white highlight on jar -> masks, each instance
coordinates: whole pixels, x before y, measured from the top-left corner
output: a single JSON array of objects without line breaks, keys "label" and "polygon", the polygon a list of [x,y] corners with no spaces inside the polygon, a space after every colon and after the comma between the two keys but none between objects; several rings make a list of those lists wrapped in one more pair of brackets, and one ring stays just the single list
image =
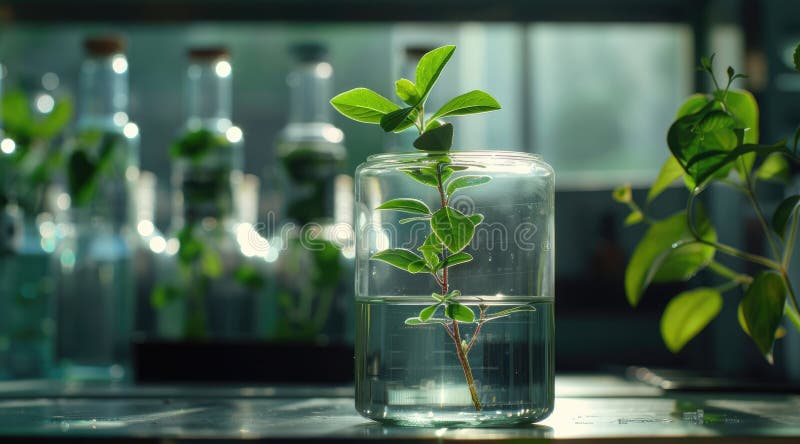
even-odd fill
[{"label": "white highlight on jar", "polygon": [[232,68],[230,63],[225,60],[221,60],[216,63],[214,69],[217,76],[221,78],[225,78],[229,76],[232,72]]},{"label": "white highlight on jar", "polygon": [[115,73],[121,74],[127,71],[128,67],[128,63],[124,55],[115,55],[112,60],[112,68]]},{"label": "white highlight on jar", "polygon": [[237,143],[242,140],[243,134],[242,130],[236,126],[232,126],[226,130],[225,134],[228,141],[232,143]]}]

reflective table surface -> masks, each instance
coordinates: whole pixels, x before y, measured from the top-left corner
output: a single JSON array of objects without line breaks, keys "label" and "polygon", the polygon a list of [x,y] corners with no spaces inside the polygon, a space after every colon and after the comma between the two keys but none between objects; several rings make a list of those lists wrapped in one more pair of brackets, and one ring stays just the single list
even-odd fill
[{"label": "reflective table surface", "polygon": [[270,442],[313,442],[324,441],[347,442],[380,440],[388,442],[497,441],[523,442],[532,439],[565,442],[642,442],[672,438],[689,442],[752,442],[753,438],[769,438],[771,442],[800,442],[800,396],[775,394],[666,393],[657,388],[611,376],[564,376],[557,379],[555,413],[541,424],[514,428],[492,429],[438,429],[385,427],[360,417],[353,408],[352,387],[298,387],[142,386],[69,384],[35,381],[0,382],[0,437],[49,443],[61,439],[80,441],[89,438],[103,442],[225,442],[239,440]]}]

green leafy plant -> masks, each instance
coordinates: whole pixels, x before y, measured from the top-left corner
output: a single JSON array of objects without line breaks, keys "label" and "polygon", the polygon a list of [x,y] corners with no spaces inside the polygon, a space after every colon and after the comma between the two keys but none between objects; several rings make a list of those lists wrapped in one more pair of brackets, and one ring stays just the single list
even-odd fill
[{"label": "green leafy plant", "polygon": [[[430,161],[423,166],[409,165],[403,172],[416,182],[436,190],[439,208],[431,208],[421,200],[410,198],[392,199],[378,206],[377,210],[409,213],[410,217],[400,220],[401,224],[417,221],[427,221],[431,231],[415,252],[407,249],[388,249],[375,253],[370,259],[383,262],[412,274],[422,274],[430,276],[440,291],[432,293],[433,303],[421,310],[418,316],[407,319],[405,323],[411,326],[438,324],[442,326],[454,344],[475,409],[480,411],[482,407],[469,362],[469,353],[476,342],[482,327],[488,322],[511,315],[516,312],[535,310],[531,305],[519,306],[497,312],[489,312],[489,305],[478,305],[478,314],[469,306],[462,302],[462,292],[455,288],[449,274],[450,268],[471,261],[474,256],[464,251],[473,239],[476,228],[484,219],[483,214],[464,214],[450,204],[452,195],[467,188],[483,185],[492,179],[487,175],[465,175],[453,177],[456,172],[466,170],[468,166],[455,164],[447,155],[452,145],[453,125],[441,119],[498,110],[500,106],[497,101],[485,92],[477,90],[468,92],[449,101],[429,117],[425,116],[425,104],[430,92],[455,50],[455,46],[445,46],[430,51],[421,58],[416,69],[416,80],[400,79],[395,84],[397,97],[408,106],[402,107],[366,88],[358,88],[339,94],[330,103],[343,115],[359,122],[379,124],[385,132],[399,132],[413,127],[420,133],[412,145],[416,148],[427,153]],[[471,325],[471,335],[461,329]]]},{"label": "green leafy plant", "polygon": [[222,135],[206,129],[188,131],[170,147],[170,154],[176,162],[188,162],[190,171],[184,175],[181,187],[186,216],[185,224],[176,235],[179,245],[176,256],[179,274],[179,283],[162,283],[156,286],[151,296],[151,305],[157,309],[162,309],[174,301],[185,299],[187,304],[187,316],[183,326],[183,337],[189,339],[202,339],[208,337],[208,323],[206,311],[206,299],[213,282],[228,275],[241,287],[249,291],[257,291],[264,286],[264,279],[256,268],[248,263],[241,264],[232,270],[226,270],[223,254],[219,246],[224,241],[222,232],[210,231],[201,226],[201,220],[207,211],[217,215],[230,213],[232,201],[230,175],[232,166],[221,160],[229,157],[225,152],[231,149],[231,143]]},{"label": "green leafy plant", "polygon": [[0,207],[14,200],[30,215],[42,210],[45,190],[51,183],[62,164],[62,159],[57,140],[72,117],[73,113],[72,101],[68,98],[60,98],[49,113],[39,114],[33,111],[30,98],[22,90],[11,90],[2,96],[2,128],[5,136],[14,141],[14,150],[10,153],[0,153]]},{"label": "green leafy plant", "polygon": [[67,178],[68,188],[74,207],[86,207],[97,200],[97,194],[102,185],[103,181],[112,181],[118,183],[124,179],[129,147],[128,143],[124,135],[118,132],[95,129],[87,129],[80,132],[74,140],[67,161]]},{"label": "green leafy plant", "polygon": [[[732,82],[744,76],[728,66],[726,83],[723,87],[713,73],[713,57],[702,57],[699,69],[710,75],[714,88],[712,94],[692,94],[680,108],[666,136],[670,155],[648,193],[644,209],[633,200],[630,184],[622,186],[613,191],[613,198],[632,209],[625,225],[644,223],[649,227],[632,254],[625,273],[625,292],[630,305],[636,306],[651,283],[689,280],[704,268],[725,280],[721,285],[694,288],[676,295],[667,305],[662,315],[660,327],[663,340],[670,351],[677,353],[718,315],[723,305],[723,294],[744,292],[738,307],[738,321],[743,331],[751,337],[761,354],[772,364],[774,341],[786,332],[781,325],[784,316],[800,331],[800,308],[789,278],[788,271],[800,222],[800,195],[789,196],[776,209],[769,223],[757,196],[757,183],[767,181],[784,183],[788,180],[789,162],[800,164],[798,153],[799,128],[790,146],[784,141],[769,145],[759,143],[758,104],[750,92],[731,89]],[[714,183],[729,186],[741,193],[749,203],[762,229],[768,248],[768,255],[745,251],[719,241],[713,224],[697,199]],[[665,189],[681,177],[690,191],[686,208],[664,219],[655,219],[648,214],[648,208]],[[729,268],[717,260],[718,253],[754,264],[762,270],[752,276]],[[800,44],[795,51],[796,70],[800,71]]]}]

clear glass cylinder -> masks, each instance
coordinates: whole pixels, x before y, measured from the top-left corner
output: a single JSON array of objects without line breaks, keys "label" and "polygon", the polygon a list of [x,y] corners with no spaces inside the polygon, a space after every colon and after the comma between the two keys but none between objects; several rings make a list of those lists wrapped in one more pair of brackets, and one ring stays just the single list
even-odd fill
[{"label": "clear glass cylinder", "polygon": [[15,237],[6,250],[0,249],[0,326],[0,380],[4,376],[13,379],[45,378],[52,375],[55,361],[55,283],[50,262],[50,254],[55,246],[56,228],[49,213],[41,213],[36,217],[24,214],[19,207],[11,206],[4,212],[9,218],[6,232]]},{"label": "clear glass cylinder", "polygon": [[281,225],[274,235],[273,244],[279,246],[279,255],[274,261],[274,283],[271,290],[275,316],[267,321],[268,338],[281,341],[352,344],[352,302],[353,242],[351,224],[347,223],[352,210],[352,178],[342,174],[346,160],[343,132],[329,122],[329,102],[333,68],[325,59],[326,48],[321,44],[307,43],[292,47],[295,65],[287,77],[290,94],[289,122],[279,135],[276,145],[277,170],[283,182],[280,188],[284,190],[285,208],[276,210]]},{"label": "clear glass cylinder", "polygon": [[[524,153],[493,151],[470,151],[436,155],[423,153],[375,155],[359,167],[356,174],[356,408],[364,417],[391,424],[433,426],[460,425],[499,425],[537,422],[552,413],[554,394],[554,249],[554,171],[537,156]],[[415,203],[391,204],[393,199],[416,199]],[[383,204],[396,209],[376,209]]]}]

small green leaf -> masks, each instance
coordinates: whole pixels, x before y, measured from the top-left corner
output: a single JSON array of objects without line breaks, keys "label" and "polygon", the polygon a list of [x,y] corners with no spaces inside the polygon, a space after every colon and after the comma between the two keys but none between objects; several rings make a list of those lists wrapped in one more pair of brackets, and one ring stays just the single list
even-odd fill
[{"label": "small green leaf", "polygon": [[415,214],[421,214],[430,215],[431,212],[427,205],[420,200],[408,198],[399,198],[397,199],[393,199],[382,204],[375,209],[380,210],[393,210]]},{"label": "small green leaf", "polygon": [[410,265],[422,259],[411,251],[404,249],[388,249],[373,254],[370,259],[384,262],[397,268],[408,271]]},{"label": "small green leaf", "polygon": [[430,119],[425,125],[424,131],[428,131],[439,127],[443,125],[445,122],[441,120],[437,119]]},{"label": "small green leaf", "polygon": [[638,210],[635,210],[628,215],[625,220],[624,223],[625,226],[630,226],[638,224],[644,220],[644,216],[642,212]]},{"label": "small green leaf", "polygon": [[433,50],[422,56],[416,68],[415,79],[416,86],[423,100],[427,97],[430,91],[454,52],[456,47],[453,45],[448,45]]},{"label": "small green leaf", "polygon": [[461,296],[461,292],[458,290],[453,290],[445,296],[445,301],[447,301],[455,299]]},{"label": "small green leaf", "polygon": [[450,267],[470,261],[474,258],[469,253],[462,252],[447,257],[445,260],[438,265],[437,269],[441,269],[445,267],[445,266]]},{"label": "small green leaf", "polygon": [[442,250],[442,244],[433,232],[427,236],[427,237],[422,246],[418,247],[418,249],[423,255],[428,266],[434,269],[438,266],[440,262],[439,255]]},{"label": "small green leaf", "polygon": [[417,221],[425,221],[429,220],[429,217],[419,216],[421,217],[412,217],[401,219],[397,222],[400,224],[405,224]]},{"label": "small green leaf", "polygon": [[436,119],[451,116],[458,116],[488,112],[501,109],[500,104],[490,95],[483,91],[477,90],[473,90],[452,99],[440,108],[430,119]]},{"label": "small green leaf", "polygon": [[784,156],[777,153],[775,153],[767,156],[756,171],[756,177],[761,180],[787,184],[790,178],[789,164]]},{"label": "small green leaf", "polygon": [[431,297],[439,302],[444,302],[446,297],[437,293],[432,293]]},{"label": "small green leaf", "polygon": [[223,266],[222,259],[219,253],[210,248],[206,248],[203,255],[201,265],[203,274],[212,279],[219,278],[223,273]]},{"label": "small green leaf", "polygon": [[[758,104],[754,96],[750,92],[743,90],[729,90],[725,96],[725,100],[727,109],[735,119],[737,128],[744,129],[744,134],[739,144],[759,144],[759,111]],[[736,162],[736,169],[744,180],[751,170],[756,158],[756,154],[748,154],[743,157],[741,162]]]},{"label": "small green leaf", "polygon": [[535,307],[531,305],[522,305],[518,306],[487,315],[485,319],[488,320],[492,320],[508,316],[514,313],[521,312],[527,312],[536,311]]},{"label": "small green leaf", "polygon": [[407,271],[411,273],[431,272],[431,269],[427,267],[426,261],[423,259],[418,259],[408,265]]},{"label": "small green leaf", "polygon": [[446,188],[446,193],[451,196],[455,191],[460,189],[477,186],[487,183],[492,180],[490,176],[467,175],[456,178],[449,182]]},{"label": "small green leaf", "polygon": [[[741,302],[737,309],[737,316],[740,326],[742,330],[748,337],[752,337],[748,327],[745,320],[743,308]],[[781,339],[787,334],[787,330],[783,326],[779,326],[775,333],[775,339]]]},{"label": "small green leaf", "polygon": [[438,187],[438,182],[436,174],[431,172],[426,169],[422,168],[401,168],[400,170],[407,175],[416,181],[423,184],[433,187]]},{"label": "small green leaf", "polygon": [[419,102],[420,96],[414,83],[407,79],[401,78],[395,82],[395,86],[396,94],[402,101],[411,106],[415,105]]},{"label": "small green leaf", "polygon": [[449,123],[448,123],[422,133],[413,143],[413,146],[418,149],[428,151],[448,151],[452,145],[453,131],[453,126]]},{"label": "small green leaf", "polygon": [[793,53],[793,57],[794,67],[796,71],[800,72],[800,44],[798,44],[795,49]]},{"label": "small green leaf", "polygon": [[462,213],[453,208],[445,207],[434,213],[431,219],[431,226],[433,231],[441,242],[453,253],[457,253],[464,249],[470,242],[474,236],[475,228],[475,223]]},{"label": "small green leaf", "polygon": [[793,195],[783,200],[778,206],[773,214],[772,223],[773,228],[778,235],[783,239],[785,238],[787,224],[800,205],[800,195]]},{"label": "small green leaf", "polygon": [[477,227],[484,220],[484,216],[481,214],[477,213],[469,216],[468,215],[468,219],[473,222],[473,224]]},{"label": "small green leaf", "polygon": [[60,99],[55,105],[51,112],[47,114],[44,118],[35,125],[35,133],[44,138],[51,139],[60,133],[69,123],[73,114],[73,110],[72,101],[65,99]]},{"label": "small green leaf", "polygon": [[398,109],[383,116],[380,120],[380,127],[386,132],[398,132],[414,124],[413,115],[416,115],[416,109],[413,107],[408,107],[406,108]]},{"label": "small green leaf", "polygon": [[789,151],[784,142],[784,140],[773,145],[749,144],[741,145],[730,151],[716,149],[697,154],[688,163],[686,168],[690,168],[697,164],[704,164],[702,168],[696,173],[696,181],[699,187],[714,177],[719,177],[721,172],[725,173],[738,158],[753,153],[764,155],[775,153],[785,153]]},{"label": "small green leaf", "polygon": [[330,102],[333,107],[342,114],[347,117],[360,122],[376,124],[381,122],[382,117],[401,108],[388,99],[373,91],[366,88],[356,88],[351,90],[344,92],[332,98]]},{"label": "small green leaf", "polygon": [[685,102],[681,106],[677,112],[675,118],[678,119],[687,115],[696,113],[705,107],[709,103],[710,99],[707,95],[701,94],[694,94],[689,96]]},{"label": "small green leaf", "polygon": [[771,271],[764,271],[756,275],[752,283],[748,288],[741,303],[745,321],[752,338],[763,355],[769,363],[773,363],[772,352],[777,330],[782,319],[786,297],[786,287],[782,277],[778,273]]},{"label": "small green leaf", "polygon": [[451,319],[462,322],[470,323],[474,321],[475,315],[471,308],[467,306],[457,302],[450,302],[446,305],[445,312],[445,316]]},{"label": "small green leaf", "polygon": [[424,324],[424,321],[423,321],[417,317],[411,317],[413,318],[408,318],[405,320],[405,324],[408,325],[419,325]]},{"label": "small green leaf", "polygon": [[673,353],[677,353],[718,315],[722,307],[723,302],[721,294],[717,290],[709,288],[697,288],[679,294],[670,300],[663,312],[660,323],[661,336],[669,350]]},{"label": "small green leaf", "polygon": [[626,183],[615,188],[612,193],[612,197],[614,201],[625,204],[632,202],[632,189],[630,184]]},{"label": "small green leaf", "polygon": [[434,314],[438,308],[440,304],[436,304],[429,306],[421,310],[419,316],[420,320],[425,321],[429,320]]},{"label": "small green leaf", "polygon": [[648,193],[646,201],[649,203],[659,195],[684,174],[684,171],[674,156],[670,154],[668,158],[662,166],[657,177]]},{"label": "small green leaf", "polygon": [[[686,211],[681,211],[664,220],[656,222],[650,227],[636,247],[628,263],[625,274],[625,287],[627,299],[632,306],[637,306],[644,292],[651,282],[667,282],[687,280],[711,262],[715,252],[715,248],[693,241],[694,237],[688,228]],[[698,208],[695,226],[700,236],[707,241],[716,241],[716,233],[702,210]]]}]

